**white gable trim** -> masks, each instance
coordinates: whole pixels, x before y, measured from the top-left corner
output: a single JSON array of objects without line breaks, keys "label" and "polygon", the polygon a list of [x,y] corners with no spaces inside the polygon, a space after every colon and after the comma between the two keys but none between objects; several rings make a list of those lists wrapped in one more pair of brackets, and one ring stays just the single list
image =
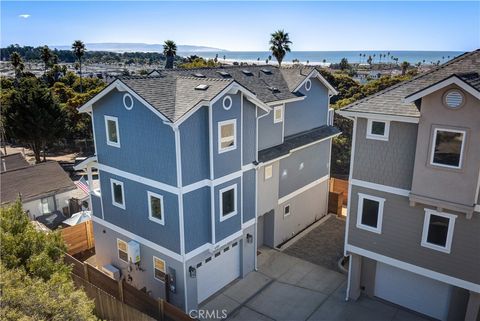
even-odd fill
[{"label": "white gable trim", "polygon": [[[73,167],[75,171],[76,170],[81,170],[85,168],[90,164],[92,163],[96,163],[97,161],[97,156],[91,156],[93,157],[89,157],[79,163]],[[94,168],[96,164],[93,164],[93,166]]]},{"label": "white gable trim", "polygon": [[419,123],[419,117],[411,116],[404,116],[384,114],[364,112],[357,112],[345,110],[336,111],[336,113],[340,115],[348,118],[353,117],[365,118],[367,119],[371,118],[377,120],[390,121],[394,121],[410,123]]},{"label": "white gable trim", "polygon": [[294,92],[298,91],[305,83],[308,79],[312,78],[317,78],[323,84],[327,87],[329,92],[331,96],[338,94],[338,92],[316,69],[313,69],[304,79],[293,91]]},{"label": "white gable trim", "polygon": [[411,103],[425,96],[433,93],[449,85],[454,84],[458,86],[476,98],[480,100],[480,92],[461,79],[456,76],[452,76],[434,85],[421,90],[406,97],[405,97],[404,101],[407,103]]},{"label": "white gable trim", "polygon": [[119,79],[118,78],[91,99],[79,108],[77,109],[81,113],[88,112],[92,112],[92,105],[97,102],[114,89],[116,89],[119,91],[126,91],[142,103],[156,115],[162,119],[165,123],[171,126],[171,121],[168,119],[139,95]]}]

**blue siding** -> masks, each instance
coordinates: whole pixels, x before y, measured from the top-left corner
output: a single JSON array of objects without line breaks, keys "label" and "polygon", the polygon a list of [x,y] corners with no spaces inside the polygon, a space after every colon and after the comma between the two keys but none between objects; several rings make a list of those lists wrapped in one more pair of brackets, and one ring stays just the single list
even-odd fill
[{"label": "blue siding", "polygon": [[256,160],[256,106],[252,103],[246,99],[244,99],[243,112],[243,124],[244,122],[243,131],[243,165],[251,163]]},{"label": "blue siding", "polygon": [[[218,100],[213,106],[212,110],[213,110],[212,120],[213,124],[213,151],[214,173],[214,177],[216,178],[224,176],[241,169],[241,140],[240,138],[242,134],[241,113],[241,96],[239,92],[235,95],[229,95],[232,99],[232,107],[228,110],[223,109],[223,97]],[[219,154],[218,151],[218,123],[221,121],[230,120],[232,119],[236,119],[236,149]]]},{"label": "blue siding", "polygon": [[310,91],[306,91],[303,86],[299,91],[306,96],[305,100],[286,104],[285,107],[285,122],[284,135],[288,136],[324,125],[327,123],[328,106],[329,99],[328,94],[328,89],[316,78],[311,80],[312,86]]},{"label": "blue siding", "polygon": [[[123,94],[115,90],[93,105],[93,112],[97,153],[99,163],[165,183],[176,186],[176,164],[174,132],[170,126],[164,124],[162,120],[139,101],[134,98],[134,108],[129,111],[123,105]],[[120,148],[106,145],[106,133],[104,115],[118,117]]]},{"label": "blue siding", "polygon": [[[241,183],[241,179],[237,178],[228,182],[218,185],[214,187],[215,217],[215,237],[217,242],[227,237],[236,232],[241,230],[241,195],[240,197],[242,188]],[[232,217],[220,222],[220,214],[219,203],[220,205],[219,191],[223,188],[234,184],[237,184],[237,214]]]},{"label": "blue siding", "polygon": [[274,146],[281,144],[283,140],[282,131],[282,126],[283,126],[282,122],[276,123],[273,122],[273,109],[269,114],[263,117],[258,119],[258,140],[259,150],[261,150]]},{"label": "blue siding", "polygon": [[[295,152],[287,158],[280,160],[279,176],[279,196],[280,198],[291,193],[300,188],[316,180],[329,174],[329,164],[330,140],[326,140]],[[302,161],[304,165],[303,170],[299,168]],[[286,176],[282,175],[286,169]]]},{"label": "blue siding", "polygon": [[206,243],[211,243],[211,209],[210,205],[211,201],[211,192],[210,187],[205,187],[186,194],[183,197],[184,206],[185,238],[185,247],[187,253]]},{"label": "blue siding", "polygon": [[[180,253],[178,209],[178,199],[176,195],[133,181],[109,173],[101,170],[100,181],[104,211],[104,219],[113,224],[151,241],[175,252]],[[147,191],[150,191],[162,195],[164,203],[164,216],[165,226],[149,220]],[[110,178],[123,182],[124,186],[125,204],[125,210],[117,207],[112,204]]]},{"label": "blue siding", "polygon": [[202,107],[192,115],[184,122],[180,126],[180,134],[182,165],[182,176],[183,186],[188,185],[201,180],[210,178],[209,153],[209,125],[208,107]]},{"label": "blue siding", "polygon": [[251,170],[243,173],[243,222],[246,222],[254,218],[255,218],[255,207],[256,187],[255,180],[256,174],[256,170]]},{"label": "blue siding", "polygon": [[90,207],[93,214],[93,215],[101,218],[102,217],[101,198],[97,196],[92,194],[91,197],[91,202]]}]

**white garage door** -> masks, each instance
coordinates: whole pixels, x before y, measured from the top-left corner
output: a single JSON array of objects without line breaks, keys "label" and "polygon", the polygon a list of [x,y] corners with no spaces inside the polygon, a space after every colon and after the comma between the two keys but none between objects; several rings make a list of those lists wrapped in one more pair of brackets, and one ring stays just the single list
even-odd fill
[{"label": "white garage door", "polygon": [[440,320],[445,320],[447,317],[452,287],[449,285],[408,271],[402,270],[392,266],[377,262],[375,282],[375,296],[405,307]]},{"label": "white garage door", "polygon": [[197,270],[197,287],[198,303],[200,303],[225,286],[240,276],[240,257],[239,242],[234,242],[235,246],[231,245],[218,252],[216,252],[209,258],[203,261],[201,266]]}]

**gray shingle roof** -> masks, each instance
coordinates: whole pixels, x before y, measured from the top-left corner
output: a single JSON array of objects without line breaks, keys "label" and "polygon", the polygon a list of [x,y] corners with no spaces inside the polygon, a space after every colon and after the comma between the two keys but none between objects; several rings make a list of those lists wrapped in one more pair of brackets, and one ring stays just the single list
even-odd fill
[{"label": "gray shingle roof", "polygon": [[21,153],[14,153],[16,154],[2,155],[1,157],[1,161],[2,163],[0,167],[0,172],[4,172],[4,167],[6,171],[24,167],[29,166],[29,164],[25,159]]},{"label": "gray shingle roof", "polygon": [[468,73],[458,74],[457,76],[464,81],[474,88],[478,91],[480,91],[480,76],[478,72],[470,72],[472,73]]},{"label": "gray shingle roof", "polygon": [[259,151],[258,156],[259,162],[266,162],[288,154],[291,150],[326,138],[331,137],[340,133],[340,131],[334,126],[325,125],[320,127],[316,128],[297,134],[285,137],[284,143]]},{"label": "gray shingle roof", "polygon": [[292,66],[290,67],[282,67],[280,70],[284,78],[288,85],[290,91],[294,91],[298,86],[305,78],[307,75],[311,73],[314,69],[314,67],[302,66],[303,67]]},{"label": "gray shingle roof", "polygon": [[[247,66],[226,66],[210,68],[182,69],[156,70],[160,75],[178,75],[191,77],[195,74],[201,74],[210,79],[232,79],[255,94],[257,98],[265,103],[294,98],[299,97],[299,94],[292,93],[292,91],[284,76],[283,72],[277,67],[269,65],[251,65]],[[229,75],[222,75],[220,71],[228,73]],[[248,74],[244,73],[244,69],[251,72]],[[267,73],[261,70],[264,69],[271,71]]]},{"label": "gray shingle roof", "polygon": [[47,162],[7,171],[1,173],[1,183],[0,194],[1,204],[13,202],[17,199],[19,193],[21,193],[23,201],[34,200],[51,194],[64,192],[76,189],[76,186],[59,164],[53,161]]},{"label": "gray shingle roof", "polygon": [[[161,113],[171,121],[177,120],[200,102],[211,100],[230,84],[234,81],[231,79],[220,79],[204,78],[186,77],[169,73],[158,76],[130,77],[123,77],[119,79]],[[198,90],[194,89],[199,85],[208,85],[207,90]]]},{"label": "gray shingle roof", "polygon": [[407,96],[421,89],[429,86],[454,74],[480,72],[480,50],[476,50],[462,55],[448,62],[429,72],[420,75],[408,81],[397,84],[342,108],[343,111],[371,113],[416,117],[420,116],[419,109],[412,103],[406,103],[402,100]]}]

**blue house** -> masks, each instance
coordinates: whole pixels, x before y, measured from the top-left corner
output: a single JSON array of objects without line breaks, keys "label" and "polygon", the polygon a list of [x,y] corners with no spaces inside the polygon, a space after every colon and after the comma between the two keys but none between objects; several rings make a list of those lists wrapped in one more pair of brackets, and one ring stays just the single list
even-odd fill
[{"label": "blue house", "polygon": [[78,167],[86,167],[91,180],[92,168],[98,168],[100,189],[91,191],[98,268],[111,272],[117,269],[125,279],[137,288],[144,289],[154,297],[163,297],[168,290],[170,301],[186,311],[192,309],[233,280],[243,277],[256,268],[257,249],[262,245],[276,247],[327,213],[329,167],[332,138],[340,133],[333,125],[333,111],[329,107],[329,98],[337,92],[313,67],[278,68],[271,66],[235,66],[192,70],[160,70],[147,76],[118,78],[78,110],[91,114],[95,143],[95,155],[82,162]]}]

